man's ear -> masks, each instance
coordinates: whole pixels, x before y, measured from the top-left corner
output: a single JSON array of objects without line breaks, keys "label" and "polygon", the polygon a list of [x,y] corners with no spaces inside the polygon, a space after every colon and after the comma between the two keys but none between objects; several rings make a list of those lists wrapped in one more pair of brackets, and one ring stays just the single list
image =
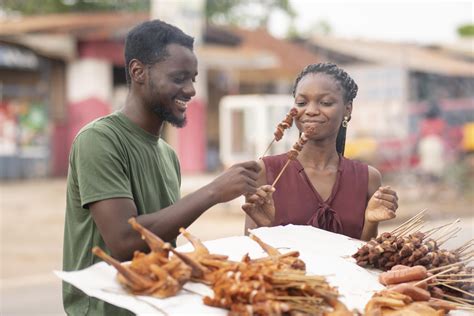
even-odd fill
[{"label": "man's ear", "polygon": [[132,59],[129,63],[128,67],[130,76],[132,82],[136,82],[138,84],[143,84],[146,80],[146,67],[143,63],[136,59]]}]

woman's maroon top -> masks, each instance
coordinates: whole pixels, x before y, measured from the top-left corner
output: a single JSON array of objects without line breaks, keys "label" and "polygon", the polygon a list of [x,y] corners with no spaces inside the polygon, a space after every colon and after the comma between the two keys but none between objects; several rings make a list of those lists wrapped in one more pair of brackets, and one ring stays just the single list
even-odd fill
[{"label": "woman's maroon top", "polygon": [[[273,195],[275,206],[275,218],[274,225],[285,225],[289,224],[304,225],[311,225],[318,228],[345,235],[354,238],[360,239],[362,232],[367,204],[368,188],[368,166],[360,162],[347,159],[341,156],[339,163],[337,177],[330,196],[325,202],[312,184],[307,176],[301,163],[297,160],[292,160],[277,183]],[[267,183],[271,184],[284,166],[288,159],[286,154],[274,156],[268,156],[263,158],[266,170]]]}]

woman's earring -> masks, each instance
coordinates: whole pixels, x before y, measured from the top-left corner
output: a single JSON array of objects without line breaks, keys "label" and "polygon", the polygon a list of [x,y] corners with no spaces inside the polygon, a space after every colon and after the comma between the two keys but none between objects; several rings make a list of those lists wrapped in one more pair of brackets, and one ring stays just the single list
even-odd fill
[{"label": "woman's earring", "polygon": [[342,126],[345,128],[347,128],[348,124],[349,117],[348,116],[344,116],[344,118],[342,122]]}]

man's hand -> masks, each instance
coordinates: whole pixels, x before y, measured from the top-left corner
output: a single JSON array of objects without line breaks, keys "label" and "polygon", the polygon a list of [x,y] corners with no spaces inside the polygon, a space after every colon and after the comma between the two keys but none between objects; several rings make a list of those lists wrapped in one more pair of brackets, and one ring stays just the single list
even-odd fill
[{"label": "man's hand", "polygon": [[274,203],[272,195],[275,190],[271,185],[263,185],[257,189],[256,193],[251,195],[246,195],[246,203],[241,207],[245,212],[259,227],[264,226],[269,226],[273,223],[275,215],[275,210]]},{"label": "man's hand", "polygon": [[370,222],[378,222],[392,219],[396,217],[395,211],[397,210],[398,206],[398,198],[396,192],[388,186],[384,186],[379,188],[374,194],[369,201],[365,212],[366,216],[366,220]]},{"label": "man's hand", "polygon": [[236,198],[241,195],[249,195],[254,194],[257,190],[257,179],[261,168],[256,161],[248,161],[233,165],[212,182],[208,185],[214,198],[216,203],[221,203],[229,201]]}]

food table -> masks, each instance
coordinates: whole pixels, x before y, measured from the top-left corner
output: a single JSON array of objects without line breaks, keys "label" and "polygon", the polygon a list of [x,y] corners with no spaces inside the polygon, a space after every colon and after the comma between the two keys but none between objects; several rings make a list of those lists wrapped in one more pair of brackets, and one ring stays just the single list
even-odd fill
[{"label": "food table", "polygon": [[[308,226],[287,225],[268,228],[264,227],[253,230],[252,233],[268,244],[278,249],[283,253],[293,250],[300,251],[300,257],[306,264],[307,275],[320,275],[325,276],[330,285],[337,287],[341,296],[340,300],[351,310],[356,309],[362,312],[365,305],[374,293],[384,288],[378,281],[379,271],[362,268],[355,264],[355,260],[351,256],[357,249],[363,245],[361,241]],[[103,261],[83,270],[70,272],[55,271],[56,275],[64,281],[70,283],[87,294],[105,301],[111,304],[125,308],[139,315],[192,315],[227,315],[227,310],[203,305],[202,298],[207,295],[212,296],[212,290],[207,286],[199,283],[187,282],[177,296],[164,299],[160,299],[148,296],[137,296],[127,293],[116,280],[117,270]],[[203,242],[211,253],[228,255],[230,260],[239,261],[247,252],[252,259],[266,256],[266,254],[256,242],[245,236],[237,236]],[[193,247],[189,243],[177,248],[178,251],[191,251]],[[452,311],[450,315],[461,315],[467,313],[460,311]]]}]

